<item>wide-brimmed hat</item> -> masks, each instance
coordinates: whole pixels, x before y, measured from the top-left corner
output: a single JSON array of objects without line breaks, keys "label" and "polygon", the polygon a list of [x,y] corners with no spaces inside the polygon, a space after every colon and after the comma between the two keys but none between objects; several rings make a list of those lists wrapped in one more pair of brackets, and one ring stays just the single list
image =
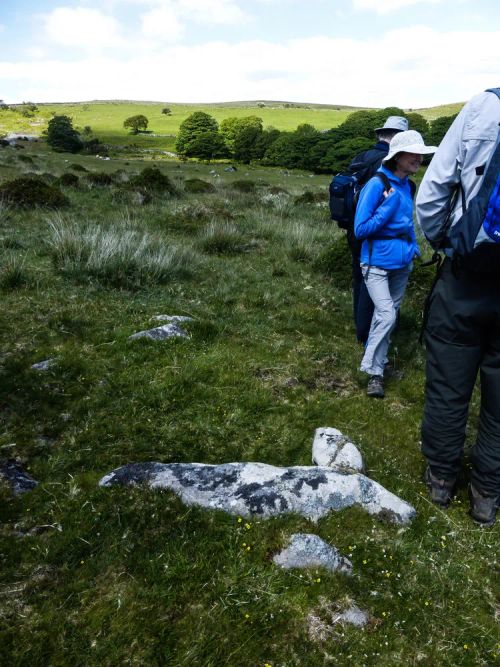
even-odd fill
[{"label": "wide-brimmed hat", "polygon": [[403,152],[418,154],[431,154],[437,151],[437,147],[433,146],[426,146],[423,139],[422,135],[418,132],[414,130],[409,130],[400,132],[392,138],[389,144],[389,152],[382,162],[386,162],[392,158],[398,153]]},{"label": "wide-brimmed hat", "polygon": [[382,127],[374,130],[376,133],[385,130],[390,130],[399,132],[408,130],[408,121],[406,118],[398,116],[389,116]]}]

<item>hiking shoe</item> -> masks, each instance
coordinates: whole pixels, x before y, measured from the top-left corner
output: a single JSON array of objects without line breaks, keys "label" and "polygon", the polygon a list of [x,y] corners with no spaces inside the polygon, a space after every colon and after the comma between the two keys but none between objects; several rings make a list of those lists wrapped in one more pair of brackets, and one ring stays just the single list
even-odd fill
[{"label": "hiking shoe", "polygon": [[443,508],[447,508],[451,500],[456,481],[455,479],[450,480],[440,479],[434,476],[431,471],[428,465],[424,474],[424,481],[428,488],[431,501],[435,504]]},{"label": "hiking shoe", "polygon": [[384,389],[384,383],[382,375],[371,375],[368,381],[367,390],[367,396],[372,397],[380,398],[384,398],[385,394]]},{"label": "hiking shoe", "polygon": [[477,524],[486,527],[493,526],[496,520],[496,515],[500,499],[498,496],[486,496],[482,494],[470,483],[469,487],[470,515]]}]

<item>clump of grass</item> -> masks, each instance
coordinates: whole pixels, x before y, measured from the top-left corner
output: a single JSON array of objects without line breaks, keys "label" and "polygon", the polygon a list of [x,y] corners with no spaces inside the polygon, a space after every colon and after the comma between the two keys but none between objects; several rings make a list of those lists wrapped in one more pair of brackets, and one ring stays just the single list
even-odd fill
[{"label": "clump of grass", "polygon": [[77,187],[79,184],[79,178],[77,175],[70,173],[63,173],[57,180],[57,184],[62,186],[69,187]]},{"label": "clump of grass", "polygon": [[286,193],[274,193],[268,192],[261,197],[260,200],[265,207],[270,208],[277,212],[282,217],[287,217],[291,214],[292,210],[290,203],[290,196]]},{"label": "clump of grass", "polygon": [[0,199],[11,205],[23,208],[35,207],[56,208],[68,205],[69,201],[57,187],[49,185],[42,178],[30,177],[32,178],[21,177],[16,179],[9,181],[0,186]]},{"label": "clump of grass", "polygon": [[112,175],[105,172],[88,172],[86,176],[87,181],[93,186],[102,187],[113,185],[114,180]]},{"label": "clump of grass", "polygon": [[129,229],[124,230],[118,227],[103,229],[89,224],[82,228],[59,218],[50,222],[50,233],[49,244],[54,265],[63,274],[80,279],[95,278],[104,284],[122,288],[138,288],[146,285],[167,283],[173,280],[191,277],[200,263],[200,257],[189,248],[182,248],[166,244],[164,240],[147,233]]},{"label": "clump of grass", "polygon": [[294,198],[294,205],[307,205],[321,203],[325,202],[327,198],[326,192],[314,192],[306,190],[305,192],[298,196]]},{"label": "clump of grass", "polygon": [[178,194],[177,189],[169,178],[169,177],[165,175],[156,167],[146,167],[141,173],[130,179],[129,184],[132,188],[141,188],[150,191],[167,194],[174,196]]},{"label": "clump of grass", "polygon": [[31,277],[25,269],[25,258],[20,258],[14,254],[9,254],[4,259],[0,267],[0,288],[5,290],[9,289],[11,290],[21,288],[29,285],[32,281]]},{"label": "clump of grass", "polygon": [[244,247],[244,238],[241,232],[235,225],[228,223],[213,222],[206,227],[200,239],[200,244],[205,252],[219,254],[235,254],[243,251]]},{"label": "clump of grass", "polygon": [[82,165],[81,165],[77,163],[71,163],[68,168],[74,171],[85,173],[89,172],[88,171],[88,169]]},{"label": "clump of grass", "polygon": [[246,180],[240,179],[242,180],[236,180],[229,184],[229,187],[239,192],[246,193],[251,193],[255,192],[257,185],[256,181],[250,180]]},{"label": "clump of grass", "polygon": [[316,247],[314,230],[310,227],[302,223],[294,223],[288,230],[286,238],[287,251],[290,258],[295,261],[302,262],[309,262],[314,256]]},{"label": "clump of grass", "polygon": [[351,267],[352,259],[346,237],[343,235],[333,241],[331,245],[317,256],[313,264],[313,268],[319,272],[331,278],[334,285],[338,288],[344,290],[350,289],[351,283]]},{"label": "clump of grass", "polygon": [[208,193],[212,193],[216,191],[216,189],[214,185],[206,181],[196,178],[191,179],[187,179],[184,184],[184,188],[186,192],[193,194]]},{"label": "clump of grass", "polygon": [[16,250],[22,249],[25,247],[23,243],[14,238],[10,237],[0,238],[0,247],[5,249]]},{"label": "clump of grass", "polygon": [[17,156],[19,161],[23,162],[26,164],[34,164],[34,161],[32,157],[28,155],[20,154]]}]

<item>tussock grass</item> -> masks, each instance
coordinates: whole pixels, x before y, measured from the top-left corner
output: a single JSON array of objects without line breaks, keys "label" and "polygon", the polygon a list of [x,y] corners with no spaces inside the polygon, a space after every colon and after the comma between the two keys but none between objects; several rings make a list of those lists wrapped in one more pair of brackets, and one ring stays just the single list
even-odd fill
[{"label": "tussock grass", "polygon": [[20,257],[16,254],[9,253],[0,259],[0,288],[12,290],[30,285],[33,281],[32,277],[26,267],[26,261],[25,257]]},{"label": "tussock grass", "polygon": [[191,250],[170,245],[148,233],[126,228],[112,227],[105,229],[97,225],[80,226],[60,218],[54,218],[49,222],[50,236],[48,242],[54,264],[61,273],[77,278],[91,277],[112,286],[128,288],[154,284],[163,284],[174,280],[188,278],[192,276],[200,262],[195,253]]},{"label": "tussock grass", "polygon": [[211,222],[203,231],[199,239],[199,243],[202,249],[207,253],[228,254],[233,254],[241,252],[244,250],[245,237],[241,231],[233,224],[225,222]]}]

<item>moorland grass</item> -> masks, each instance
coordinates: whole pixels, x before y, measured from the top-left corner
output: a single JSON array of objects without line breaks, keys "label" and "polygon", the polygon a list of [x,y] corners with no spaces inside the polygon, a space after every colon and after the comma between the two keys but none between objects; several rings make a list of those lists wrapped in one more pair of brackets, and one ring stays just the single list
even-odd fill
[{"label": "moorland grass", "polygon": [[[320,193],[329,179],[250,166],[242,177],[271,184],[244,195],[231,188],[232,174],[220,174],[213,194],[155,195],[149,204],[120,203],[120,185],[64,190],[70,203],[63,219],[45,211],[10,207],[0,217],[0,237],[20,241],[0,248],[0,261],[13,256],[34,279],[20,289],[2,289],[0,379],[0,457],[18,457],[40,484],[36,490],[16,499],[0,486],[0,642],[2,659],[9,665],[135,665],[316,667],[324,665],[491,665],[499,662],[499,530],[479,530],[468,518],[464,475],[454,503],[446,513],[429,504],[421,477],[423,466],[419,446],[425,359],[417,339],[425,290],[432,273],[415,268],[391,351],[391,361],[405,373],[402,381],[388,380],[386,400],[374,402],[365,396],[365,380],[357,370],[361,355],[352,327],[349,283],[341,285],[315,264],[332,245],[338,248],[336,276],[351,271],[342,233],[329,223],[325,208],[292,203],[307,188]],[[98,480],[113,468],[132,461],[199,462],[259,461],[276,465],[310,465],[313,430],[334,425],[360,445],[368,475],[416,506],[417,518],[406,528],[379,522],[358,508],[331,513],[316,524],[297,516],[241,521],[225,513],[184,506],[174,494],[134,488],[99,489]],[[141,241],[154,239],[155,247],[197,248],[204,261],[193,275],[132,285],[87,274],[85,266],[92,248],[103,258],[107,242],[118,248],[121,237],[130,241],[124,262]],[[271,558],[295,532],[314,532],[353,560],[354,575],[348,578],[321,569],[283,571],[272,565]],[[161,342],[127,340],[131,333],[150,327],[155,314],[190,315],[189,338]],[[208,253],[201,246],[208,225],[229,223],[236,229],[246,252]],[[353,602],[370,613],[370,625],[364,630],[332,624],[332,613]],[[105,162],[77,156],[88,171],[124,171],[132,177],[146,165],[130,159]],[[174,183],[190,177],[210,180],[211,165],[160,165]],[[32,147],[40,169],[60,176],[68,169],[63,157]],[[479,393],[473,393],[466,447],[466,469],[479,411]],[[11,151],[0,152],[0,179],[15,178],[21,165],[7,163]],[[290,192],[277,207],[262,200],[273,186]],[[30,365],[47,357],[58,360],[47,372],[36,372]],[[77,256],[82,279],[60,269]],[[69,243],[56,251],[49,221]],[[294,244],[308,251],[294,256]],[[25,534],[42,524],[47,530]]]}]

